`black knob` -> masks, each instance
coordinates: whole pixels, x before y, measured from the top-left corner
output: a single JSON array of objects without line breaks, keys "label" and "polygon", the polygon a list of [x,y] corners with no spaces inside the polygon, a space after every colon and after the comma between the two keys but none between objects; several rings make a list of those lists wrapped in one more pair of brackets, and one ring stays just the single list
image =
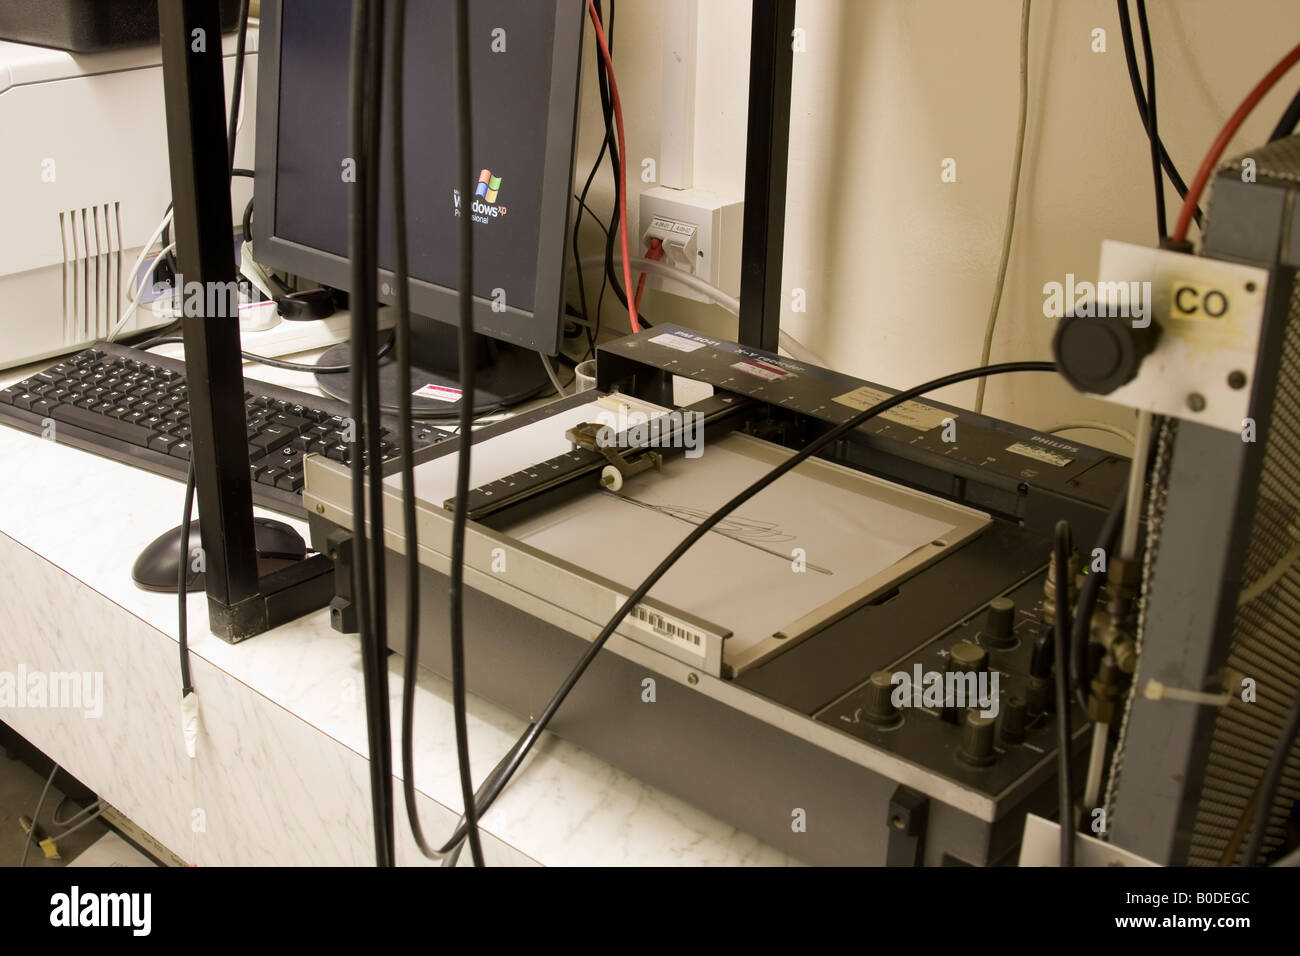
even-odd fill
[{"label": "black knob", "polygon": [[959,759],[974,766],[987,766],[995,761],[994,743],[995,717],[983,716],[976,710],[969,710],[967,714],[962,733],[962,742],[958,752]]},{"label": "black knob", "polygon": [[999,597],[990,602],[980,639],[983,644],[993,649],[1005,649],[1014,645],[1016,641],[1014,630],[1016,607],[1014,600],[1006,597]]},{"label": "black knob", "polygon": [[1026,687],[1026,700],[1027,714],[1035,717],[1051,710],[1053,701],[1052,693],[1053,689],[1052,682],[1045,677],[1031,676]]},{"label": "black knob", "polygon": [[894,726],[901,722],[901,717],[892,701],[894,687],[890,671],[876,671],[869,679],[866,690],[866,701],[860,713],[862,719],[882,727]]},{"label": "black knob", "polygon": [[947,668],[950,672],[980,672],[987,669],[988,653],[983,647],[965,640],[956,642],[951,648]]},{"label": "black knob", "polygon": [[1016,696],[1009,696],[1002,707],[1002,714],[1001,737],[1004,742],[1010,744],[1017,744],[1024,741],[1027,716],[1027,703],[1024,698]]},{"label": "black knob", "polygon": [[1150,319],[1145,328],[1135,328],[1131,318],[1104,316],[1095,317],[1068,315],[1060,321],[1053,338],[1053,353],[1061,374],[1079,391],[1098,394],[1108,394],[1135,378],[1144,358],[1154,349],[1159,337],[1159,327]]}]

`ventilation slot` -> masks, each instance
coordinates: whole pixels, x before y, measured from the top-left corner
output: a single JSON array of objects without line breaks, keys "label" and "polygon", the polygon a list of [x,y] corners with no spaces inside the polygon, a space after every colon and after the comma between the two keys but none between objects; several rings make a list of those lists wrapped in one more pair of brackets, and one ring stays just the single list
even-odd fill
[{"label": "ventilation slot", "polygon": [[123,294],[122,277],[122,239],[119,202],[63,211],[58,215],[62,254],[62,331],[64,344],[71,346],[106,337],[121,315]]},{"label": "ventilation slot", "polygon": [[[1217,865],[1229,848],[1239,821],[1252,803],[1300,685],[1300,561],[1292,560],[1300,535],[1300,345],[1300,283],[1293,294],[1275,394],[1272,421],[1266,436],[1259,498],[1253,520],[1243,576],[1246,591],[1267,575],[1277,576],[1281,563],[1290,562],[1276,582],[1237,611],[1228,661],[1229,670],[1257,680],[1255,704],[1235,702],[1220,711],[1214,726],[1205,780],[1194,823],[1188,862],[1193,865]],[[1300,749],[1292,741],[1273,805],[1255,809],[1268,817],[1263,853],[1267,856],[1282,844],[1284,823],[1293,804],[1300,799]],[[1239,846],[1232,862],[1238,862],[1243,850]]]}]

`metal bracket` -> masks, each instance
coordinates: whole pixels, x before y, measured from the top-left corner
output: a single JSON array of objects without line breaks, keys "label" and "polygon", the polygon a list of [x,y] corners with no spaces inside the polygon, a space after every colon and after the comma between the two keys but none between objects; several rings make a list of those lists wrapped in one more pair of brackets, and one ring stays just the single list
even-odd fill
[{"label": "metal bracket", "polygon": [[607,427],[589,423],[581,423],[567,430],[565,435],[575,447],[596,451],[603,455],[609,463],[601,472],[600,484],[617,492],[626,479],[651,469],[658,470],[662,467],[663,456],[659,451],[648,450],[633,459],[624,455],[617,446],[600,440],[599,436],[602,431],[607,431]]},{"label": "metal bracket", "polygon": [[342,530],[333,530],[326,537],[326,553],[334,565],[334,595],[329,604],[331,628],[345,634],[359,633],[356,607],[353,594],[354,578],[353,564],[354,558],[354,539],[350,532]]},{"label": "metal bracket", "polygon": [[917,867],[923,865],[925,833],[928,821],[929,797],[900,784],[891,797],[885,821],[888,833],[888,841],[886,851],[886,866]]}]

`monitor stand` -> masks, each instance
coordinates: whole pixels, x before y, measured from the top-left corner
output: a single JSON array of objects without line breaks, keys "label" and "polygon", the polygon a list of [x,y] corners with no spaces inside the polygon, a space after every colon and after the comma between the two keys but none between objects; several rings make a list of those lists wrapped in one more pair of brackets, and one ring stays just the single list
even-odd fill
[{"label": "monitor stand", "polygon": [[[417,418],[453,418],[459,414],[458,330],[453,326],[418,318],[412,322],[412,409]],[[475,334],[476,384],[473,407],[475,416],[497,412],[539,396],[552,387],[538,353],[484,336]],[[386,414],[397,415],[397,367],[394,354],[391,349],[380,361],[380,401]],[[352,382],[351,372],[316,373],[317,384],[328,396],[344,401],[349,401]],[[345,343],[328,349],[318,360],[318,364],[328,366],[347,366],[351,359],[351,346]]]}]

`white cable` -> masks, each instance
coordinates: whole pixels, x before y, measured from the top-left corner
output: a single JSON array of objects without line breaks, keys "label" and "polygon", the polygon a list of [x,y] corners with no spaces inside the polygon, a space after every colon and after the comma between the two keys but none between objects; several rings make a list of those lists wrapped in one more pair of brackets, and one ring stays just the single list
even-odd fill
[{"label": "white cable", "polygon": [[1287,572],[1290,568],[1300,557],[1300,530],[1291,528],[1294,542],[1292,546],[1281,558],[1253,583],[1241,591],[1238,600],[1238,608],[1243,607],[1256,599],[1272,588]]},{"label": "white cable", "polygon": [[[732,314],[738,316],[740,308],[739,300],[695,275],[678,270],[660,261],[634,257],[631,261],[632,269],[661,277],[666,280],[678,283],[706,297]],[[795,359],[829,369],[831,365],[786,332],[782,330],[779,334],[779,344]],[[588,257],[580,261],[581,268],[585,271],[604,268],[606,260],[602,257]],[[615,259],[615,267],[621,266],[621,259]]]},{"label": "white cable", "polygon": [[1119,426],[1107,422],[1096,420],[1077,420],[1063,423],[1045,430],[1045,434],[1056,434],[1064,431],[1077,430],[1090,430],[1107,433],[1120,438],[1132,445],[1136,444],[1136,436],[1131,432]]},{"label": "white cable", "polygon": [[[677,282],[707,297],[734,315],[739,315],[739,300],[691,273],[684,272],[658,261],[634,257],[631,261],[631,270],[644,272]],[[607,260],[602,256],[582,258],[580,265],[584,272],[604,268]],[[615,257],[614,266],[616,270],[621,266],[621,258]]]},{"label": "white cable", "polygon": [[565,397],[565,392],[557,376],[549,357],[545,353],[539,352],[539,356],[546,371],[547,375],[555,389],[559,397]]},{"label": "white cable", "polygon": [[[128,281],[133,283],[152,247],[160,239],[163,232],[173,220],[174,209],[169,208],[153,233],[142,247],[138,256],[128,274]],[[129,304],[127,312],[119,319],[105,340],[112,343],[138,307],[138,298],[141,293],[137,292],[134,297],[128,296]],[[241,78],[240,88],[241,93],[239,113],[236,124],[236,137],[242,129],[246,112],[247,97],[242,95],[247,75]],[[175,249],[174,243],[163,250],[156,259],[166,255]]]},{"label": "white cable", "polygon": [[[129,288],[134,288],[136,283],[138,274],[154,244],[159,240],[163,232],[172,221],[172,213],[170,210],[162,219],[153,233],[143,245],[137,258],[128,273]],[[128,295],[129,306],[127,310],[110,331],[106,340],[112,342],[129,320],[138,306],[138,293],[134,296]]]},{"label": "white cable", "polygon": [[135,313],[141,304],[141,298],[156,265],[160,261],[176,249],[176,243],[172,242],[165,247],[154,257],[139,284],[128,297],[129,307],[111,331],[107,340],[111,342]]},{"label": "white cable", "polygon": [[[1024,151],[1028,98],[1028,53],[1031,0],[1023,0],[1020,25],[1019,92],[1019,110],[1011,184],[1003,233],[1002,247],[993,297],[986,325],[980,361],[981,367],[989,364],[994,333],[1005,285],[1012,245]],[[980,378],[978,382],[973,410],[978,413],[982,412],[987,378]]]},{"label": "white cable", "polygon": [[1094,723],[1090,757],[1087,771],[1084,794],[1084,808],[1089,809],[1097,806],[1100,795],[1107,743],[1109,724],[1098,721]]},{"label": "white cable", "polygon": [[1125,515],[1120,539],[1119,554],[1125,561],[1137,558],[1139,529],[1147,476],[1146,471],[1152,437],[1152,413],[1144,410],[1139,412],[1130,475]]}]

